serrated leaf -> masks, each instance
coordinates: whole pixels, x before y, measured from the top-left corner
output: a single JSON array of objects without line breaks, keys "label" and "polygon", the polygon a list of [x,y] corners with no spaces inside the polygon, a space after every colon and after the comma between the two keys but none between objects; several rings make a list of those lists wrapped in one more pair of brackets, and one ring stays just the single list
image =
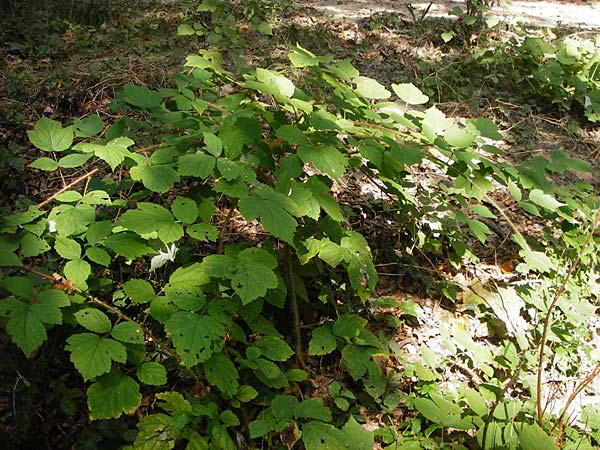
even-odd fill
[{"label": "serrated leaf", "polygon": [[90,413],[90,418],[93,420],[119,418],[123,413],[132,414],[140,406],[142,397],[140,392],[138,383],[130,377],[123,374],[118,369],[113,369],[110,373],[101,377],[88,388],[87,394]]},{"label": "serrated leaf", "polygon": [[171,209],[176,219],[186,224],[190,224],[194,223],[198,216],[198,206],[195,201],[189,198],[181,196],[177,196],[171,205]]},{"label": "serrated leaf", "polygon": [[105,267],[109,266],[112,260],[110,255],[104,250],[97,247],[88,247],[85,253],[86,257],[91,261],[101,265]]},{"label": "serrated leaf", "polygon": [[133,233],[127,232],[122,232],[120,233],[112,234],[104,241],[104,245],[115,252],[131,260],[144,255],[155,253],[154,249],[148,245],[146,241]]},{"label": "serrated leaf", "polygon": [[289,213],[295,209],[295,205],[293,201],[284,195],[275,191],[271,188],[265,185],[259,184],[252,190],[251,195],[241,198],[239,202],[239,209],[243,216],[248,220],[260,219],[266,231],[288,243],[293,244],[294,233],[297,227],[297,222]]},{"label": "serrated leaf", "polygon": [[239,375],[236,366],[232,363],[230,359],[221,353],[212,354],[212,357],[204,363],[204,371],[207,381],[212,385],[218,387],[221,392],[228,396],[234,396],[238,390],[239,385],[238,382]]},{"label": "serrated leaf", "polygon": [[277,137],[295,145],[304,145],[308,144],[308,140],[304,133],[296,127],[292,125],[283,125],[277,129],[276,134]]},{"label": "serrated leaf", "polygon": [[322,62],[327,63],[331,61],[332,57],[316,57],[313,53],[297,44],[295,50],[288,55],[289,60],[292,62],[293,66],[299,68],[317,66]]},{"label": "serrated leaf", "polygon": [[275,257],[265,250],[256,248],[250,248],[242,251],[238,255],[235,273],[232,279],[232,286],[235,292],[240,296],[244,305],[266,294],[268,289],[276,288],[278,284],[278,280],[274,270],[277,265],[277,261]]},{"label": "serrated leaf", "polygon": [[87,280],[91,274],[91,267],[89,263],[81,259],[74,259],[66,263],[63,269],[64,274],[66,278],[74,283],[77,288],[81,289],[87,289]]},{"label": "serrated leaf", "polygon": [[317,168],[333,178],[337,180],[346,172],[347,161],[346,159],[339,150],[332,146],[317,147],[305,146],[299,146],[297,153],[304,163],[313,163]]},{"label": "serrated leaf", "polygon": [[189,236],[194,239],[205,242],[209,241],[212,242],[216,242],[218,235],[218,229],[214,226],[210,224],[204,223],[199,224],[194,224],[187,227],[186,231]]},{"label": "serrated leaf", "polygon": [[309,355],[323,355],[331,353],[335,350],[337,345],[336,340],[330,328],[322,326],[312,331],[312,336],[309,342]]},{"label": "serrated leaf", "polygon": [[337,319],[333,326],[333,333],[338,336],[347,339],[352,339],[358,336],[365,327],[367,322],[365,319],[354,314],[344,314]]},{"label": "serrated leaf", "polygon": [[238,390],[235,397],[237,399],[242,403],[246,403],[252,400],[258,396],[258,392],[252,386],[248,385],[241,385]]},{"label": "serrated leaf", "polygon": [[2,280],[2,286],[11,293],[23,299],[28,300],[33,297],[34,291],[33,285],[31,281],[27,277],[21,276],[14,276],[12,277],[7,277]]},{"label": "serrated leaf", "polygon": [[147,362],[140,365],[137,370],[136,374],[139,380],[143,383],[147,385],[151,385],[158,386],[163,385],[167,383],[167,373],[165,367],[159,363],[155,362]]},{"label": "serrated leaf", "polygon": [[529,195],[529,200],[538,205],[542,207],[551,211],[554,211],[558,208],[565,205],[565,204],[558,201],[552,196],[543,192],[542,190],[538,189],[532,189]]},{"label": "serrated leaf", "polygon": [[104,123],[100,117],[96,114],[92,114],[82,119],[79,119],[74,122],[75,134],[79,137],[89,138],[101,132],[104,127]]},{"label": "serrated leaf", "polygon": [[[174,425],[174,419],[170,416],[160,413],[156,413],[144,417],[138,424],[138,431],[135,442],[135,450],[170,450],[174,448],[176,439],[172,437],[171,431]],[[206,448],[201,448],[198,450],[206,450]]]},{"label": "serrated leaf", "polygon": [[64,203],[73,203],[78,202],[82,199],[82,195],[79,192],[70,190],[60,193],[61,194],[55,196],[54,200]]},{"label": "serrated leaf", "polygon": [[541,273],[546,273],[554,270],[554,265],[552,261],[545,253],[536,251],[521,250],[519,254],[523,257],[528,266],[532,269],[537,271]]},{"label": "serrated leaf", "polygon": [[410,105],[417,105],[427,103],[429,97],[421,92],[414,84],[410,83],[403,83],[399,84],[392,84],[392,88],[398,97],[405,102]]},{"label": "serrated leaf", "polygon": [[163,193],[168,191],[173,188],[174,184],[179,181],[179,175],[170,165],[164,164],[156,164],[150,165],[147,160],[130,169],[130,174],[133,180],[141,180],[144,186],[148,189],[154,192]]},{"label": "serrated leaf", "polygon": [[223,346],[222,338],[226,331],[221,324],[212,317],[189,312],[182,311],[172,315],[165,325],[165,330],[172,335],[173,342],[184,364],[188,367],[192,367],[198,363],[207,361],[213,354],[221,350]]},{"label": "serrated leaf", "polygon": [[294,352],[287,342],[280,338],[275,336],[263,336],[256,340],[252,345],[258,348],[263,356],[274,361],[285,361],[291,357],[294,353]]},{"label": "serrated leaf", "polygon": [[303,401],[296,406],[294,410],[294,417],[297,419],[313,419],[320,420],[324,422],[330,422],[332,419],[331,410],[323,404],[323,399],[319,397],[315,397],[304,401]]},{"label": "serrated leaf", "polygon": [[58,162],[58,166],[62,168],[73,168],[80,167],[84,164],[90,159],[92,155],[85,153],[75,153],[62,157]]},{"label": "serrated leaf", "polygon": [[141,304],[150,302],[155,296],[155,292],[152,286],[148,281],[139,279],[131,279],[124,283],[123,288],[126,295],[132,299],[136,303]]},{"label": "serrated leaf", "polygon": [[317,421],[312,421],[302,425],[302,440],[306,449],[307,450],[347,450],[343,433],[332,425]]},{"label": "serrated leaf", "polygon": [[492,232],[487,225],[480,221],[468,219],[467,223],[470,230],[481,243],[485,243],[488,235]]},{"label": "serrated leaf", "polygon": [[72,239],[66,238],[62,236],[57,236],[55,242],[54,247],[57,253],[62,257],[69,260],[78,259],[81,257],[81,247],[79,243]]},{"label": "serrated leaf", "polygon": [[44,323],[52,325],[62,323],[62,314],[59,308],[50,302],[42,302],[30,304],[19,301],[14,301],[11,305],[11,313],[6,324],[6,331],[11,337],[13,341],[23,352],[27,357],[47,339],[46,326],[45,328]]},{"label": "serrated leaf", "polygon": [[135,143],[130,138],[119,137],[105,144],[87,143],[82,143],[77,145],[76,148],[85,152],[93,152],[95,156],[106,162],[111,168],[114,171],[117,166],[123,162],[126,157],[132,157],[132,153],[127,148]]},{"label": "serrated leaf", "polygon": [[353,79],[353,81],[356,85],[355,92],[359,95],[368,99],[386,99],[390,97],[391,93],[382,85],[377,81],[371,78],[366,77],[362,76],[359,76]]},{"label": "serrated leaf", "polygon": [[112,337],[119,341],[124,343],[139,344],[144,344],[144,333],[139,324],[131,321],[126,321],[116,324],[111,332]]},{"label": "serrated leaf", "polygon": [[541,428],[536,424],[524,424],[519,434],[519,442],[521,450],[557,450],[555,439],[550,436]]},{"label": "serrated leaf", "polygon": [[141,235],[148,234],[156,232],[159,239],[166,244],[174,242],[180,239],[183,235],[183,227],[179,224],[175,222],[175,217],[165,208],[155,203],[141,202],[137,204],[138,208],[134,210],[130,210],[124,213],[119,220],[118,224]]},{"label": "serrated leaf", "polygon": [[257,86],[258,89],[267,94],[276,95],[280,95],[284,97],[290,98],[293,96],[295,89],[294,84],[286,77],[275,72],[261,68],[256,68],[256,78],[262,85]]},{"label": "serrated leaf", "polygon": [[342,429],[345,442],[348,449],[357,450],[372,450],[375,445],[373,433],[368,430],[356,421],[352,415],[350,417]]},{"label": "serrated leaf", "polygon": [[81,374],[85,381],[96,377],[110,371],[113,360],[118,362],[125,363],[127,355],[125,347],[121,343],[109,338],[102,338],[95,334],[91,333],[82,333],[73,335],[67,339],[67,343],[66,350],[71,352],[70,359]]},{"label": "serrated leaf", "polygon": [[61,124],[44,116],[34,124],[34,130],[29,130],[27,133],[32,144],[41,150],[59,152],[68,149],[72,144],[74,136],[72,125],[63,129]]},{"label": "serrated leaf", "polygon": [[161,102],[161,96],[158,92],[150,90],[146,85],[135,86],[131,83],[127,83],[123,88],[124,95],[124,100],[131,105],[144,109],[151,109],[160,106]]},{"label": "serrated leaf", "polygon": [[191,176],[203,179],[207,178],[212,172],[216,164],[216,159],[211,155],[200,153],[183,155],[178,162],[178,173],[182,176]]},{"label": "serrated leaf", "polygon": [[444,138],[448,143],[454,147],[461,148],[467,148],[471,146],[475,139],[475,135],[464,129],[455,124],[453,124],[447,128],[444,132]]},{"label": "serrated leaf", "polygon": [[95,219],[95,211],[92,206],[80,204],[76,208],[69,205],[61,205],[61,207],[65,207],[54,219],[54,221],[57,233],[66,237],[81,231]]},{"label": "serrated leaf", "polygon": [[205,147],[208,152],[215,157],[217,157],[221,155],[223,147],[221,139],[214,134],[209,132],[204,132],[203,134]]},{"label": "serrated leaf", "polygon": [[37,159],[28,165],[28,167],[35,169],[46,171],[52,171],[56,170],[59,166],[57,162],[50,158],[46,157],[42,157]]},{"label": "serrated leaf", "polygon": [[74,314],[75,318],[79,324],[90,331],[98,333],[106,333],[110,331],[112,327],[111,321],[105,313],[94,308],[85,308],[85,309],[78,311]]}]

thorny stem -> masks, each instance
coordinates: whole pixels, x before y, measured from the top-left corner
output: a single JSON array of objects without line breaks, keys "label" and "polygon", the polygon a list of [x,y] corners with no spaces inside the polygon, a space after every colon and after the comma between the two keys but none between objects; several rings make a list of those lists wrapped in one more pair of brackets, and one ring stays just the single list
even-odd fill
[{"label": "thorny stem", "polygon": [[224,243],[225,235],[232,217],[237,207],[239,199],[235,198],[232,203],[224,222],[221,227],[218,240],[218,244],[217,253],[222,254],[224,250]]},{"label": "thorny stem", "polygon": [[571,264],[567,273],[561,284],[557,290],[549,306],[545,317],[539,352],[537,372],[537,384],[536,388],[537,402],[537,415],[538,423],[541,428],[543,419],[542,396],[542,385],[543,371],[544,353],[551,321],[551,315],[553,310],[566,288],[567,283],[580,261],[585,250],[591,242],[595,232],[600,225],[600,210],[595,217],[590,231],[585,242],[579,251],[576,260]]},{"label": "thorny stem", "polygon": [[85,174],[68,184],[40,203],[36,206],[37,210],[49,203],[55,198],[62,193],[66,191],[77,184],[83,180],[89,178],[100,170],[97,168]]},{"label": "thorny stem", "polygon": [[306,368],[303,356],[303,352],[301,336],[301,324],[298,304],[297,293],[296,293],[293,275],[292,258],[292,251],[291,246],[288,246],[286,256],[286,260],[288,284],[290,306],[292,310],[296,357],[301,368],[304,369]]}]

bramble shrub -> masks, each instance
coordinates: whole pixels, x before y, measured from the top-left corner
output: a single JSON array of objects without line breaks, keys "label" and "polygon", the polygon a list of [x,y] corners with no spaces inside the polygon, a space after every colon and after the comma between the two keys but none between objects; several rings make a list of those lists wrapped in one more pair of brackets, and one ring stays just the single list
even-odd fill
[{"label": "bramble shrub", "polygon": [[[175,75],[173,87],[154,91],[143,85],[126,84],[111,106],[122,117],[108,127],[94,114],[66,126],[42,117],[29,132],[30,143],[46,154],[29,165],[29,169],[74,178],[45,200],[6,215],[0,227],[0,263],[4,268],[1,279],[0,322],[16,346],[32,359],[58,324],[69,330],[63,348],[86,384],[90,420],[118,418],[149,405],[130,448],[187,449],[290,448],[301,439],[306,449],[373,449],[374,435],[359,425],[358,404],[393,412],[403,397],[397,380],[380,363],[391,352],[382,334],[371,330],[360,309],[373,296],[378,278],[367,239],[349,226],[346,209],[332,192],[349,172],[365,174],[398,212],[398,223],[413,233],[414,244],[426,251],[444,252],[456,267],[476,258],[468,242],[487,242],[490,221],[508,220],[521,257],[521,273],[559,274],[559,247],[543,250],[536,241],[520,234],[499,204],[497,192],[512,197],[513,207],[539,217],[578,240],[596,205],[591,186],[556,187],[547,176],[569,169],[590,170],[585,164],[560,152],[521,166],[495,161],[500,151],[492,142],[502,138],[492,121],[478,117],[459,124],[434,107],[417,109],[429,99],[411,84],[391,85],[400,101],[390,102],[392,93],[377,81],[360,75],[349,61],[316,56],[299,46],[288,56],[295,69],[303,73],[305,85],[325,95],[315,99],[279,72],[260,68],[237,75],[223,68],[220,53],[203,50],[187,58],[186,73]],[[434,393],[431,400],[408,403],[430,420],[443,418],[443,427],[470,428],[481,422],[460,420],[460,409]],[[312,358],[338,358],[345,375],[331,385],[325,399],[312,390]],[[432,403],[453,411],[449,417],[432,414]],[[425,182],[418,177],[421,166],[434,175]]]}]

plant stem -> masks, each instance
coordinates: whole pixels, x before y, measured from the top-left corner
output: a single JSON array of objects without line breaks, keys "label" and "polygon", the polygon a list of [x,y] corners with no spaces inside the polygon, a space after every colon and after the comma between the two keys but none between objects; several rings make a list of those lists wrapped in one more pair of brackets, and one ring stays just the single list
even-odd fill
[{"label": "plant stem", "polygon": [[35,206],[39,209],[50,202],[59,195],[77,184],[83,180],[89,178],[100,170],[97,168],[83,175],[72,182],[66,185],[62,188],[46,199],[42,202]]},{"label": "plant stem", "polygon": [[222,226],[219,234],[217,252],[218,254],[222,254],[224,250],[224,240],[227,229],[233,215],[233,214],[237,207],[239,199],[235,198],[232,203],[224,222]]},{"label": "plant stem", "polygon": [[298,303],[297,294],[295,289],[294,278],[292,263],[292,250],[291,246],[287,247],[286,259],[289,299],[293,317],[293,322],[296,358],[302,370],[306,368],[303,356],[303,351],[301,335],[301,324]]}]

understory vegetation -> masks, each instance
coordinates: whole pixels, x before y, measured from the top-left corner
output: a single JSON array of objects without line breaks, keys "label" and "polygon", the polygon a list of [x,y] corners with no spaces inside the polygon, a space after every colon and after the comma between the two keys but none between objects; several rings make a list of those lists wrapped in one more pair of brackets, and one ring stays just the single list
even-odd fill
[{"label": "understory vegetation", "polygon": [[[469,11],[454,11],[458,21],[436,19],[409,7],[407,19],[379,13],[360,25],[362,35],[383,41],[388,34],[409,26],[412,40],[434,50],[417,54],[414,70],[379,74],[358,54],[369,45],[353,36],[353,51],[336,41],[335,53],[319,47],[329,30],[293,21],[302,11],[284,2],[262,0],[175,2],[91,2],[84,13],[74,2],[61,1],[63,17],[47,7],[8,2],[1,50],[13,69],[3,75],[2,122],[8,142],[0,144],[3,201],[0,228],[0,433],[10,448],[145,449],[282,449],[333,450],[410,449],[596,449],[600,444],[600,403],[596,391],[600,362],[598,327],[600,220],[596,155],[560,145],[524,158],[530,118],[538,113],[577,141],[600,120],[600,53],[597,36],[501,26],[486,20],[485,2],[469,2]],[[151,60],[145,72],[130,59],[135,52]],[[452,114],[451,102],[467,105],[469,114]],[[45,20],[21,26],[35,9]],[[381,41],[374,65],[389,58]],[[517,105],[529,119],[516,120]]]}]

